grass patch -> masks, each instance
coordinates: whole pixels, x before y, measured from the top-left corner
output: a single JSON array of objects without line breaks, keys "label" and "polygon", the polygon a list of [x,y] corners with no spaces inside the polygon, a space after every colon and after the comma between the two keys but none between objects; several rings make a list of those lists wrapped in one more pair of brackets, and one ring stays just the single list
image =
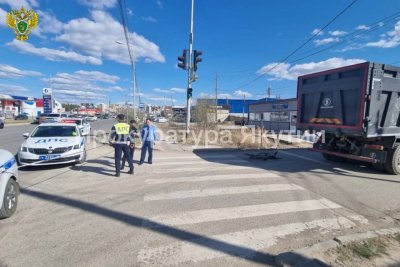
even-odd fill
[{"label": "grass patch", "polygon": [[[370,260],[383,255],[387,255],[387,247],[388,245],[383,238],[377,237],[379,238],[373,238],[369,239],[359,242],[353,242],[346,245],[340,246],[336,249],[338,256],[338,260],[344,262],[350,260],[355,256],[356,256]],[[400,235],[398,238],[400,241]]]}]

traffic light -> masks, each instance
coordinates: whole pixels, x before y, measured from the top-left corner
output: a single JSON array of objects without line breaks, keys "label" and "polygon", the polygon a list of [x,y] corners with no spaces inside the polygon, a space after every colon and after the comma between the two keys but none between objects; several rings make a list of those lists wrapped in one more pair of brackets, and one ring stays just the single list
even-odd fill
[{"label": "traffic light", "polygon": [[177,66],[182,69],[185,70],[187,70],[187,51],[185,48],[182,53],[182,54],[183,55],[178,57],[178,62]]},{"label": "traffic light", "polygon": [[193,89],[192,88],[188,88],[187,91],[187,98],[189,98],[187,99],[192,98],[192,93]]},{"label": "traffic light", "polygon": [[200,62],[202,62],[202,58],[199,57],[202,55],[202,52],[198,50],[194,50],[193,53],[193,67],[194,71],[197,71],[197,64]]}]

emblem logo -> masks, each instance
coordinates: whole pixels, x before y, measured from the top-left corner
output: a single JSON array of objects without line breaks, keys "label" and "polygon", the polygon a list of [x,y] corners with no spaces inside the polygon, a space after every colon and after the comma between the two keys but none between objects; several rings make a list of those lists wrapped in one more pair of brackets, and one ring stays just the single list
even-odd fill
[{"label": "emblem logo", "polygon": [[37,27],[37,26],[39,22],[38,14],[32,10],[25,10],[22,6],[20,10],[13,10],[7,13],[6,22],[9,27],[14,30],[14,32],[16,35],[16,39],[21,41],[25,41],[28,40],[28,37],[32,30]]},{"label": "emblem logo", "polygon": [[372,152],[371,152],[369,156],[372,158],[376,158],[377,157],[376,153]]},{"label": "emblem logo", "polygon": [[326,106],[330,106],[332,103],[332,102],[330,98],[325,98],[323,101],[323,106],[328,107]]},{"label": "emblem logo", "polygon": [[48,152],[49,154],[53,153],[53,148],[54,147],[50,146]]},{"label": "emblem logo", "polygon": [[331,98],[327,97],[322,100],[322,104],[321,108],[326,109],[334,108],[333,107]]}]

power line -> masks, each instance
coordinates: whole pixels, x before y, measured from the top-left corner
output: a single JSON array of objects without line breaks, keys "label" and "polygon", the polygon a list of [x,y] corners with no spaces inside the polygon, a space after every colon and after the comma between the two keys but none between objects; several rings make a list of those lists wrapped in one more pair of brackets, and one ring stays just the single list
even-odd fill
[{"label": "power line", "polygon": [[[290,63],[294,63],[303,60],[307,58],[323,52],[338,46],[342,45],[346,42],[350,41],[364,34],[370,33],[376,30],[380,29],[389,25],[391,24],[386,24],[395,21],[400,18],[400,12],[397,12],[381,20],[367,26],[371,29],[361,30],[357,30],[348,34],[343,37],[343,40],[327,47],[317,50],[319,49],[313,49],[301,54],[304,54],[308,52],[312,52],[312,53],[289,62]],[[381,23],[385,23],[383,27]]]},{"label": "power line", "polygon": [[355,4],[358,0],[354,0],[336,15],[326,24],[316,32],[302,44],[294,50],[288,55],[273,66],[268,69],[258,76],[251,81],[237,88],[241,88],[249,85],[256,81],[262,77],[267,73],[273,70],[280,65],[285,62],[310,42],[324,30],[329,26],[342,15]]}]

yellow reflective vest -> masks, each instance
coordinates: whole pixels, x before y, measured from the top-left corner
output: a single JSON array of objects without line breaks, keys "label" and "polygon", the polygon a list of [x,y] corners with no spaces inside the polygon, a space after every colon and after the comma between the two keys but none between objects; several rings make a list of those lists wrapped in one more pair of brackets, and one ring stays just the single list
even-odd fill
[{"label": "yellow reflective vest", "polygon": [[110,138],[110,142],[118,144],[119,143],[127,144],[128,141],[131,141],[130,134],[130,125],[126,123],[119,122],[114,125],[111,131]]}]

